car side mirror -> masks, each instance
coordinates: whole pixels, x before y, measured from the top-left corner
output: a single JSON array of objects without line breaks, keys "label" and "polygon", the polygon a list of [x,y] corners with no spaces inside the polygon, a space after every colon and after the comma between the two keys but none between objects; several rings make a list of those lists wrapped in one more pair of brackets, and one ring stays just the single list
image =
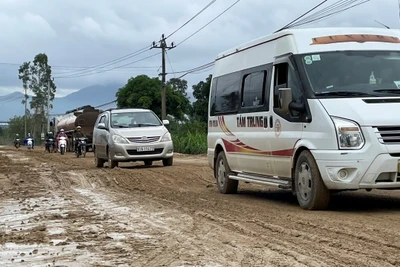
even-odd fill
[{"label": "car side mirror", "polygon": [[97,127],[99,129],[107,130],[105,129],[107,129],[105,123],[99,123]]},{"label": "car side mirror", "polygon": [[283,114],[285,114],[289,113],[289,106],[292,101],[292,93],[291,88],[280,88],[278,91],[278,95],[280,112]]},{"label": "car side mirror", "polygon": [[162,121],[163,125],[169,125],[170,124],[169,120],[164,120]]}]

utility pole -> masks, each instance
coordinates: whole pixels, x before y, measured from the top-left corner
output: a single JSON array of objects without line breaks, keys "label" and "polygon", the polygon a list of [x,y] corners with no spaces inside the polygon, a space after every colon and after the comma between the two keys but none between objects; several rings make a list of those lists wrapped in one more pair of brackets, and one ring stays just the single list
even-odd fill
[{"label": "utility pole", "polygon": [[163,33],[159,45],[156,45],[156,42],[153,42],[152,48],[161,48],[162,52],[162,73],[159,74],[162,76],[162,92],[161,96],[162,108],[162,120],[165,120],[167,116],[166,111],[166,63],[165,59],[166,55],[166,50],[168,49],[169,50],[175,47],[174,43],[172,41],[171,46],[167,46],[164,35]]},{"label": "utility pole", "polygon": [[24,135],[26,138],[27,134],[27,86],[24,86],[24,95],[25,99],[24,104]]},{"label": "utility pole", "polygon": [[[47,90],[48,88],[47,97],[47,134],[50,130],[50,101],[51,85],[51,81],[52,80],[48,79],[48,85],[46,86],[48,86]],[[54,82],[54,77],[53,80]]]}]

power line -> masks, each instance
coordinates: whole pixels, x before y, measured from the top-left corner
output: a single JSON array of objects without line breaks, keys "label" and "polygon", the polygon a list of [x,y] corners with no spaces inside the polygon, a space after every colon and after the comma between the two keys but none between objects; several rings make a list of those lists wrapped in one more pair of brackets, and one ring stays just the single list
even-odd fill
[{"label": "power line", "polygon": [[176,47],[183,43],[192,37],[203,29],[209,25],[214,21],[217,19],[230,9],[237,4],[241,0],[237,0],[237,1],[227,8],[213,19],[206,24],[202,27],[196,31],[180,42],[176,45]]},{"label": "power line", "polygon": [[214,3],[217,1],[215,0],[213,0],[208,4],[201,10],[197,13],[190,19],[177,29],[166,37],[164,38],[166,39],[170,37],[181,29],[185,26],[191,21],[203,12],[208,8]]},{"label": "power line", "polygon": [[[53,68],[66,69],[85,69],[92,68],[89,66],[80,66],[62,65],[49,65],[53,70]],[[133,67],[126,67],[122,69],[129,69],[146,68],[157,68],[160,66],[137,66]],[[0,65],[6,65],[21,66],[22,64],[6,62],[0,62]]]},{"label": "power line", "polygon": [[142,59],[131,62],[128,63],[123,65],[114,67],[109,69],[101,70],[98,71],[93,73],[84,74],[80,74],[72,76],[67,76],[55,77],[59,79],[66,78],[76,78],[93,75],[101,73],[106,72],[124,67],[125,67],[129,65],[135,64],[135,63],[143,61],[147,59],[155,56],[161,54],[161,52],[159,52],[154,54],[153,54]]},{"label": "power line", "polygon": [[[81,71],[74,71],[78,73],[74,73],[66,76],[60,77],[54,77],[56,78],[60,78],[75,77],[75,75],[80,75],[91,72],[92,71],[102,69],[108,66],[114,65],[115,64],[126,60],[133,57],[137,56],[146,52],[149,50],[150,50],[150,46],[149,46],[144,49],[139,50],[136,52],[132,53],[127,56],[122,57],[118,59],[113,60],[106,64],[106,63],[96,66],[98,67],[89,68],[85,70]],[[124,67],[129,65],[131,64],[127,64],[122,66],[124,66]],[[113,68],[111,69],[115,69],[117,68]],[[83,76],[78,76],[81,77]]]},{"label": "power line", "polygon": [[166,51],[166,56],[170,66],[173,74],[174,74],[174,79],[175,77],[175,75],[172,64],[171,63],[170,59],[167,52]]}]

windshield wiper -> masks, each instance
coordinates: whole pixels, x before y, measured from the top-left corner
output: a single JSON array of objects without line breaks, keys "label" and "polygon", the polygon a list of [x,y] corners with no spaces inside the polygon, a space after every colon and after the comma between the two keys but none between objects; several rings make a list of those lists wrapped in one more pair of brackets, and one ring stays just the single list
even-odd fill
[{"label": "windshield wiper", "polygon": [[351,91],[333,91],[331,92],[327,92],[315,93],[315,96],[376,96],[365,92]]},{"label": "windshield wiper", "polygon": [[382,92],[391,93],[400,94],[400,89],[377,89],[373,91],[376,92]]}]

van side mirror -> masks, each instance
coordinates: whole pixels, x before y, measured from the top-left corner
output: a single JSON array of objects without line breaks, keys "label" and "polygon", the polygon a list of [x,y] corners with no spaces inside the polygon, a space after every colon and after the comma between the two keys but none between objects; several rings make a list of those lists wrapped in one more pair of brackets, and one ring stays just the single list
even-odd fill
[{"label": "van side mirror", "polygon": [[107,130],[105,129],[107,129],[105,125],[105,123],[99,123],[97,127],[99,129]]},{"label": "van side mirror", "polygon": [[162,121],[163,125],[169,125],[170,124],[169,120],[164,120]]},{"label": "van side mirror", "polygon": [[280,111],[282,114],[286,114],[289,113],[289,106],[292,101],[292,93],[291,88],[279,88],[278,93],[279,105]]}]

